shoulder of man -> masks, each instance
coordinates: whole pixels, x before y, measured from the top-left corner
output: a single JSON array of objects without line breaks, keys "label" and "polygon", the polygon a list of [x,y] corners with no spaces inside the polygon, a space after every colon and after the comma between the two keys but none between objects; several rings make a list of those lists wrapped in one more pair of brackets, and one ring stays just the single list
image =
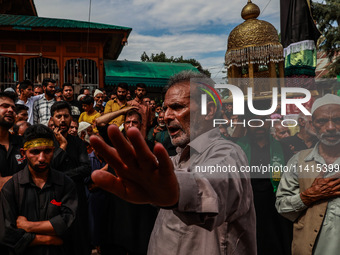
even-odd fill
[{"label": "shoulder of man", "polygon": [[61,171],[56,170],[58,169],[50,168],[51,173],[50,173],[55,183],[56,183],[62,186],[69,183],[74,184],[73,180],[64,173]]}]

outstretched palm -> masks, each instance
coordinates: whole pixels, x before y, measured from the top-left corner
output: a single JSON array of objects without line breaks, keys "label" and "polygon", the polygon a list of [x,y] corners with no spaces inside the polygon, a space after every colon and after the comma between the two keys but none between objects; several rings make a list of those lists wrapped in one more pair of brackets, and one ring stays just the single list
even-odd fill
[{"label": "outstretched palm", "polygon": [[134,128],[130,128],[127,132],[129,141],[125,138],[116,126],[112,125],[108,129],[108,134],[112,143],[115,148],[110,147],[102,140],[99,137],[91,136],[90,140],[93,147],[115,171],[117,176],[105,171],[95,171],[92,175],[93,181],[101,188],[108,191],[129,202],[140,204],[150,203],[159,206],[170,206],[174,205],[178,202],[179,194],[179,189],[177,180],[172,163],[165,148],[159,143],[154,146],[154,155],[149,149],[138,129]]}]

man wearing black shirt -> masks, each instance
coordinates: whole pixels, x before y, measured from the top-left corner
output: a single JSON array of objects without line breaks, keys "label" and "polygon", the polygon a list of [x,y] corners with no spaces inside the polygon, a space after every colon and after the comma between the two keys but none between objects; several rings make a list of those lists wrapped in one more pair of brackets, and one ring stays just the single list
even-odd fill
[{"label": "man wearing black shirt", "polygon": [[77,218],[75,222],[75,230],[74,235],[77,235],[77,240],[74,244],[74,254],[85,255],[90,253],[90,248],[88,218],[88,213],[84,182],[85,178],[90,176],[91,172],[91,167],[85,144],[80,138],[76,136],[68,135],[68,131],[71,123],[71,107],[68,102],[60,101],[53,104],[51,108],[51,115],[55,125],[54,134],[56,139],[55,143],[56,149],[54,152],[54,156],[52,164],[54,168],[59,169],[63,172],[75,182],[78,195],[78,207]]},{"label": "man wearing black shirt", "polygon": [[68,244],[72,238],[68,232],[76,216],[77,202],[77,196],[74,184],[70,178],[58,171],[51,169],[50,165],[53,155],[54,147],[53,138],[53,132],[48,128],[43,125],[39,124],[30,127],[26,130],[24,138],[25,143],[21,152],[27,159],[28,164],[23,170],[15,174],[4,186],[0,194],[1,198],[0,201],[0,242],[6,246],[1,251],[2,255],[10,254],[43,255],[47,254],[52,255],[60,255],[73,254]]},{"label": "man wearing black shirt", "polygon": [[15,113],[15,95],[9,92],[1,92],[0,95],[0,167],[0,191],[2,187],[13,174],[24,168],[25,164],[25,160],[21,154],[20,149],[22,146],[22,138],[18,136],[10,134],[8,130],[12,127],[15,121],[16,114]]}]

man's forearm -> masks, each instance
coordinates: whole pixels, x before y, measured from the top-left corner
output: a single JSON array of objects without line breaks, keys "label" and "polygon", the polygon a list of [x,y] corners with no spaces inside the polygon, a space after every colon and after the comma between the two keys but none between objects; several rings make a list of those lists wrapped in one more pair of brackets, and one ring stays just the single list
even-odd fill
[{"label": "man's forearm", "polygon": [[58,237],[50,235],[41,235],[37,234],[34,239],[30,244],[30,246],[45,245],[62,245],[63,243],[62,239]]},{"label": "man's forearm", "polygon": [[114,119],[118,117],[123,114],[124,114],[124,110],[122,109],[120,110],[119,110],[105,114],[95,119],[95,122],[97,126],[104,126]]},{"label": "man's forearm", "polygon": [[[22,228],[27,232],[45,235],[56,235],[55,231],[50,221],[46,220],[47,221],[36,221],[38,222],[27,221]],[[17,227],[20,228],[20,226]]]}]

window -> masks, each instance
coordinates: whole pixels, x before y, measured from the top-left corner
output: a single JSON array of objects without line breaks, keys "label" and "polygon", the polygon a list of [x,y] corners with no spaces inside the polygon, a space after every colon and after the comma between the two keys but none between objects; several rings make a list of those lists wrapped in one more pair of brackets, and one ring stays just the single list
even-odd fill
[{"label": "window", "polygon": [[27,79],[31,80],[34,84],[35,85],[42,84],[44,78],[51,78],[56,80],[58,86],[59,84],[59,70],[58,65],[56,60],[48,58],[39,57],[37,58],[31,58],[26,60],[25,62],[24,75],[25,79]]},{"label": "window", "polygon": [[3,90],[8,87],[10,87],[14,88],[15,86],[15,84],[18,79],[18,68],[16,64],[16,60],[12,58],[0,56],[0,85],[2,90]]}]

